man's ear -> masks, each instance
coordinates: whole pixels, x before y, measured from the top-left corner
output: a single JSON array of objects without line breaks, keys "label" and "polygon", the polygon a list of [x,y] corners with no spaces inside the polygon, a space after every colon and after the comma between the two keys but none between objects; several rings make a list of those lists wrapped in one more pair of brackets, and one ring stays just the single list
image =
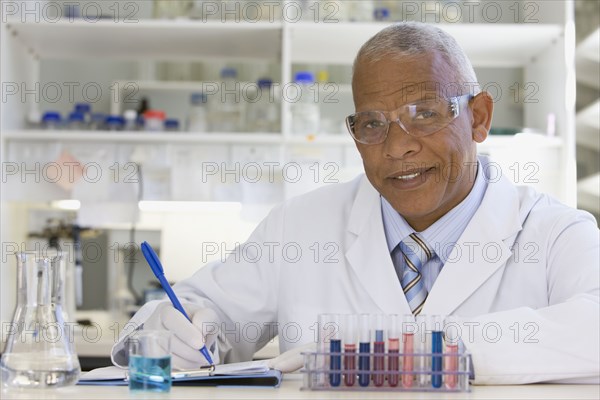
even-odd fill
[{"label": "man's ear", "polygon": [[473,117],[472,124],[472,128],[473,140],[478,143],[482,142],[487,138],[491,125],[493,110],[493,98],[486,92],[481,92],[472,99],[472,113]]}]

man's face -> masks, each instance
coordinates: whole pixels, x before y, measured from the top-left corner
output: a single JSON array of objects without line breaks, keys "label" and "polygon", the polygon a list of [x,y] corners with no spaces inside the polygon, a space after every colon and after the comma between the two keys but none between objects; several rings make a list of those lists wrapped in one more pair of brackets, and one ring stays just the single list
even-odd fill
[{"label": "man's face", "polygon": [[[473,135],[473,112],[464,102],[459,115],[446,127],[428,136],[416,137],[409,135],[396,123],[390,124],[387,138],[383,143],[366,145],[356,142],[362,158],[366,174],[371,183],[406,220],[417,232],[425,229],[463,200],[472,188],[476,169],[476,143],[473,137],[483,140],[480,135]],[[353,80],[353,94],[356,111],[393,111],[406,104],[437,95],[445,97],[468,93],[467,88],[462,89],[464,93],[446,93],[444,89],[450,87],[461,88],[458,83],[453,83],[453,72],[438,52],[417,55],[400,59],[388,57],[373,63],[361,61],[357,64]]]}]

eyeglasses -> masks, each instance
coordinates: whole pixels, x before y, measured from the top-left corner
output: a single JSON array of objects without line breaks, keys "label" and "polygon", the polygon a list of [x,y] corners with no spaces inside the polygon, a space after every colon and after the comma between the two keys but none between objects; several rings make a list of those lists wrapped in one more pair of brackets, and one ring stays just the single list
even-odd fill
[{"label": "eyeglasses", "polygon": [[417,137],[422,137],[430,135],[446,127],[459,116],[461,106],[473,97],[468,94],[447,99],[439,98],[407,104],[392,112],[376,111],[368,111],[355,113],[346,118],[346,125],[353,138],[358,142],[364,144],[381,144],[387,139],[390,123],[395,122],[410,135]]}]

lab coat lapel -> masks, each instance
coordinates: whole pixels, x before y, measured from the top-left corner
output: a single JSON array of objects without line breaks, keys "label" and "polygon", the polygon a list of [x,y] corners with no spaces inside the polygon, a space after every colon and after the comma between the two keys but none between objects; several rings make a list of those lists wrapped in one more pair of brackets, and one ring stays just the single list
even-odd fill
[{"label": "lab coat lapel", "polygon": [[[481,204],[459,240],[437,278],[429,294],[423,309],[421,313],[445,315],[450,314],[466,300],[501,267],[505,264],[512,254],[511,246],[517,233],[522,228],[519,216],[519,202],[517,190],[506,178],[502,177],[498,182],[488,182],[488,187]],[[487,296],[479,296],[477,301],[484,301],[493,302],[496,293],[492,292]],[[480,304],[483,309],[487,306]]]},{"label": "lab coat lapel", "polygon": [[410,313],[410,309],[401,289],[400,284],[391,259],[385,236],[382,218],[379,193],[373,188],[366,178],[363,178],[350,214],[348,225],[351,238],[347,248],[346,257],[348,263],[355,273],[358,281],[364,288],[383,313],[390,314],[401,314]]}]

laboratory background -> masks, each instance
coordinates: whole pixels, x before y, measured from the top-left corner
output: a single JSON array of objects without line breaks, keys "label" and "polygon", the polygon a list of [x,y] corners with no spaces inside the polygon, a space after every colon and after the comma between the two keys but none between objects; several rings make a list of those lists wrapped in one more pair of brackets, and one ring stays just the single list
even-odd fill
[{"label": "laboratory background", "polygon": [[[354,112],[350,82],[354,55],[365,41],[388,24],[404,19],[436,23],[456,38],[472,61],[481,85],[495,100],[491,134],[478,151],[491,156],[498,173],[550,194],[569,205],[600,215],[599,2],[594,0],[430,1],[194,1],[190,0],[56,1],[1,1],[1,153],[2,161],[1,220],[1,321],[11,322],[16,300],[16,251],[60,248],[67,255],[64,304],[75,327],[75,344],[83,371],[110,364],[110,349],[127,320],[145,302],[163,295],[140,251],[139,243],[147,240],[158,252],[171,282],[178,282],[209,261],[226,257],[250,233],[274,205],[315,188],[350,180],[362,171],[361,159],[344,124],[344,117]],[[269,344],[257,358],[277,355],[277,344]]]}]

